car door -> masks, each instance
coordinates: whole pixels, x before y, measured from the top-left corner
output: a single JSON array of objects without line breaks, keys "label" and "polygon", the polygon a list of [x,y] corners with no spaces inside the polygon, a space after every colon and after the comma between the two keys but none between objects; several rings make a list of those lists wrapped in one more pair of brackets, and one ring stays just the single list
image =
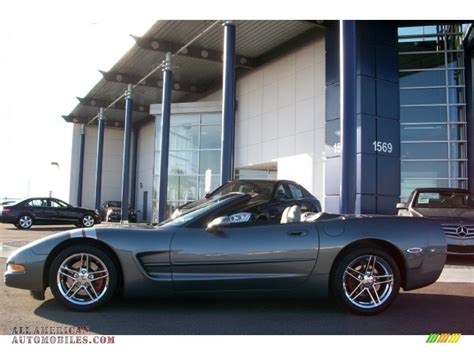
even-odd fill
[{"label": "car door", "polygon": [[51,199],[50,201],[51,207],[55,210],[56,214],[56,222],[65,224],[70,223],[77,222],[79,218],[78,214],[73,207],[60,200],[56,199]]},{"label": "car door", "polygon": [[204,228],[180,228],[173,235],[170,254],[174,287],[176,291],[244,290],[267,289],[282,289],[295,287],[304,282],[311,272],[317,259],[319,244],[319,236],[316,227],[310,223],[295,223],[293,224],[254,225],[239,225],[222,228],[212,232],[208,231]]},{"label": "car door", "polygon": [[51,216],[52,211],[51,213],[49,206],[48,200],[45,198],[42,198],[38,199],[33,199],[27,202],[25,206],[26,207],[26,211],[31,214],[36,222],[40,222],[40,223],[48,221]]}]

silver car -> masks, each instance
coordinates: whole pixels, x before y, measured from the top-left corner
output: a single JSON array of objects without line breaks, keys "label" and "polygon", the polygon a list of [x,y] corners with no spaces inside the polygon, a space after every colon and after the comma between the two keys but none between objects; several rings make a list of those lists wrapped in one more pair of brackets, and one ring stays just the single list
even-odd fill
[{"label": "silver car", "polygon": [[400,288],[411,290],[433,284],[442,272],[446,257],[446,240],[439,224],[429,219],[389,216],[354,216],[307,212],[302,214],[299,205],[287,207],[280,221],[263,223],[253,211],[253,204],[260,203],[258,197],[251,194],[233,193],[206,202],[176,219],[166,221],[156,227],[123,226],[79,229],[59,233],[32,243],[13,253],[6,262],[5,282],[7,286],[30,290],[34,299],[44,299],[44,290],[49,286],[55,298],[69,308],[78,311],[87,311],[107,303],[115,293],[120,292],[126,297],[142,297],[161,298],[177,296],[201,297],[274,296],[317,298],[334,297],[346,308],[358,314],[371,315],[386,310],[396,298]]},{"label": "silver car", "polygon": [[406,203],[397,203],[398,215],[429,218],[437,221],[441,224],[447,239],[448,250],[448,254],[457,255],[474,255],[474,195],[468,191],[463,189],[449,188],[418,188],[412,192]]}]

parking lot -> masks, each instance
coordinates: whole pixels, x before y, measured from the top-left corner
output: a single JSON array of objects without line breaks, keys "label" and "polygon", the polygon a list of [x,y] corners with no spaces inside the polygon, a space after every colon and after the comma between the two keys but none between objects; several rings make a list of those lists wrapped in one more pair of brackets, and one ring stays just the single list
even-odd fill
[{"label": "parking lot", "polygon": [[[13,327],[48,327],[70,326],[89,327],[91,332],[101,334],[314,334],[318,335],[329,334],[347,335],[356,334],[374,335],[379,334],[415,334],[426,335],[433,332],[444,332],[474,334],[474,258],[450,258],[439,282],[419,290],[401,293],[394,305],[382,314],[372,317],[355,316],[344,312],[329,300],[318,301],[308,300],[208,300],[155,300],[151,301],[115,299],[109,306],[90,313],[77,313],[66,310],[54,300],[48,289],[45,301],[34,301],[26,290],[8,288],[0,283],[0,334],[11,334]],[[21,231],[12,226],[0,224],[0,269],[5,270],[5,256],[15,248],[35,239],[75,226],[58,227],[50,226],[39,227],[35,226],[30,230]]]}]

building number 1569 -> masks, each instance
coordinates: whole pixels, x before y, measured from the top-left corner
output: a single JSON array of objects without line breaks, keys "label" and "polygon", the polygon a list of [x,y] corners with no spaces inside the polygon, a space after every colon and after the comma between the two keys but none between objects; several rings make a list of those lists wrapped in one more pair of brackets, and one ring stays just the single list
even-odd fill
[{"label": "building number 1569", "polygon": [[374,151],[377,152],[389,153],[389,154],[393,152],[393,147],[392,143],[388,142],[376,141],[373,142]]}]

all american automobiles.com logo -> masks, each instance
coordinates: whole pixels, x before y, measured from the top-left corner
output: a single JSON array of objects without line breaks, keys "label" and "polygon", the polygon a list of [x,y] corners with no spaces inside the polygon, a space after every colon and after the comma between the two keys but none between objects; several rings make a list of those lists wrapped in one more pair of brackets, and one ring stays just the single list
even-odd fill
[{"label": "all american automobiles.com logo", "polygon": [[84,327],[65,326],[61,327],[30,327],[13,327],[11,332],[12,338],[11,344],[92,344],[115,344],[115,336],[94,335],[90,335],[90,328],[86,326]]}]

